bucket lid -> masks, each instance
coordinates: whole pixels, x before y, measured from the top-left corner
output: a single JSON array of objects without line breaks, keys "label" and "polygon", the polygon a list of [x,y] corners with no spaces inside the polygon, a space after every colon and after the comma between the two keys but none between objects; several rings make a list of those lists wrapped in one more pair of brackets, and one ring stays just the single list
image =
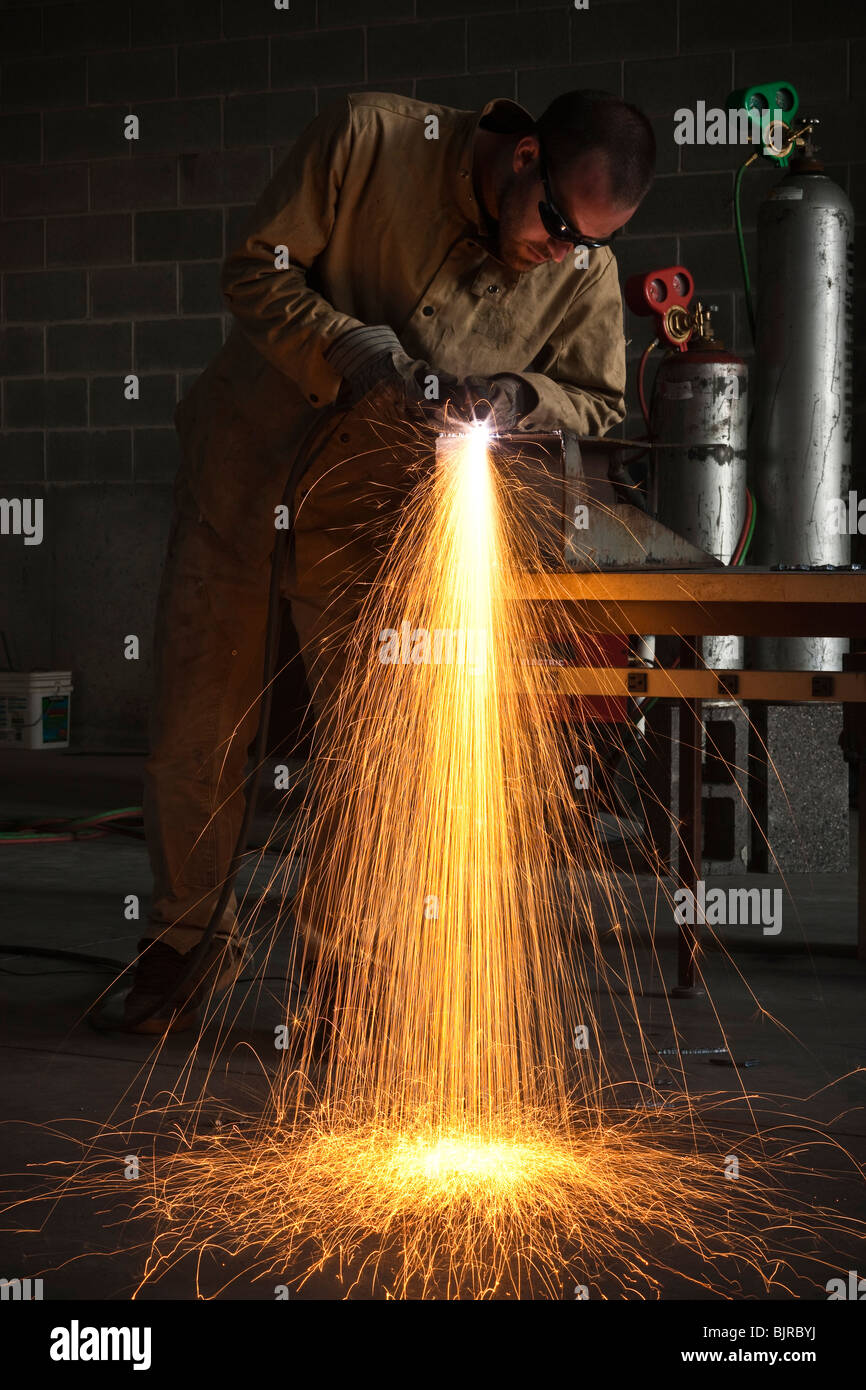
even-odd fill
[{"label": "bucket lid", "polygon": [[56,671],[22,672],[0,671],[0,689],[26,689],[67,686],[71,688],[72,676],[71,671]]}]

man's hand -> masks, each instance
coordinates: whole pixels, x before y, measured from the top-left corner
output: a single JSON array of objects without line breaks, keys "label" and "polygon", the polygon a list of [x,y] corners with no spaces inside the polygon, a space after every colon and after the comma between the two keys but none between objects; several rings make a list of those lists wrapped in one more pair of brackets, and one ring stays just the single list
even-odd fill
[{"label": "man's hand", "polygon": [[458,383],[456,391],[450,393],[447,408],[443,413],[446,427],[449,421],[455,425],[479,423],[487,424],[492,433],[511,433],[538,403],[535,389],[516,374],[499,373],[491,377],[469,375]]},{"label": "man's hand", "polygon": [[353,407],[379,385],[387,381],[401,390],[408,405],[424,402],[425,383],[433,376],[450,386],[457,386],[457,379],[436,374],[426,362],[408,357],[392,328],[386,325],[361,325],[336,338],[324,352],[325,359],[344,379],[336,401],[338,406]]},{"label": "man's hand", "polygon": [[[379,384],[388,381],[400,387],[407,403],[418,407],[427,426],[439,431],[484,422],[495,433],[509,433],[536,407],[538,400],[536,391],[520,377],[510,373],[499,373],[489,377],[470,375],[462,379],[436,370],[426,363],[408,356],[391,328],[386,325],[359,325],[334,340],[325,351],[325,358],[344,380],[336,404],[347,407],[355,405]],[[436,382],[437,396],[431,400],[427,394],[431,381]]]},{"label": "man's hand", "polygon": [[438,383],[439,395],[435,401],[425,400],[421,402],[421,409],[428,427],[441,431],[454,431],[471,424],[485,424],[492,433],[503,434],[513,432],[522,420],[537,407],[538,397],[533,387],[514,374],[502,373],[489,377],[471,375],[461,379],[434,372]]}]

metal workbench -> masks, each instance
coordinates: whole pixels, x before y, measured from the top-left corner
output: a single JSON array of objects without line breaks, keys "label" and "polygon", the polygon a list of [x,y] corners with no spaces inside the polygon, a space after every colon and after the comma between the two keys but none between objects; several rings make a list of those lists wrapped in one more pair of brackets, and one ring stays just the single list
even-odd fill
[{"label": "metal workbench", "polygon": [[[844,637],[866,639],[866,571],[770,571],[747,567],[733,569],[717,568],[704,570],[642,569],[526,574],[512,589],[514,598],[550,607],[553,626],[557,609],[565,603],[582,633],[672,636],[680,639],[680,665],[675,668],[550,666],[538,676],[550,697],[631,695],[679,702],[679,779],[678,876],[694,893],[702,868],[702,705],[705,700],[728,699],[745,706],[782,703],[837,703],[843,706],[845,737],[859,767],[859,819],[857,883],[858,956],[866,959],[866,652],[854,650],[843,672],[742,670],[724,671],[705,669],[700,658],[700,638],[711,635]],[[695,959],[699,945],[697,927],[679,927],[677,995],[686,996],[696,991]]]}]

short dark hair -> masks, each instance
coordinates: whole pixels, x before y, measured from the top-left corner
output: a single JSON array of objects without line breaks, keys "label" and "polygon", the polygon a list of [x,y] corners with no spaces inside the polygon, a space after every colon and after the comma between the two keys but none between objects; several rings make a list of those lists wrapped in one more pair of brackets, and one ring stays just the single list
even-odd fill
[{"label": "short dark hair", "polygon": [[654,178],[656,147],[654,133],[649,120],[639,109],[610,93],[593,90],[577,90],[560,95],[550,104],[536,123],[536,133],[553,171],[563,168],[586,154],[599,154],[605,162],[612,201],[619,207],[635,207],[646,194]]}]

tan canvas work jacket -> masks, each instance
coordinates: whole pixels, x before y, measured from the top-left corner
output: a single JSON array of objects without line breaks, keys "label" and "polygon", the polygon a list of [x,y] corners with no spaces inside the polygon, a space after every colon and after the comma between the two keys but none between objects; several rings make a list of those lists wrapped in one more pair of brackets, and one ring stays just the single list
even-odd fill
[{"label": "tan canvas work jacket", "polygon": [[479,122],[492,129],[526,133],[534,127],[529,113],[509,99],[493,100],[478,114],[393,95],[361,92],[351,95],[316,118],[299,138],[254,209],[249,235],[226,259],[222,284],[235,324],[226,344],[176,411],[186,473],[201,510],[213,527],[245,556],[261,561],[273,545],[273,520],[297,447],[318,410],[334,401],[341,382],[322,354],[333,338],[359,323],[389,323],[409,355],[455,376],[508,371],[524,375],[538,393],[538,406],[521,427],[532,430],[561,427],[583,434],[603,433],[624,417],[625,360],[621,300],[614,258],[608,249],[590,250],[588,269],[576,269],[574,256],[517,274],[492,255],[471,179],[473,140]]}]

